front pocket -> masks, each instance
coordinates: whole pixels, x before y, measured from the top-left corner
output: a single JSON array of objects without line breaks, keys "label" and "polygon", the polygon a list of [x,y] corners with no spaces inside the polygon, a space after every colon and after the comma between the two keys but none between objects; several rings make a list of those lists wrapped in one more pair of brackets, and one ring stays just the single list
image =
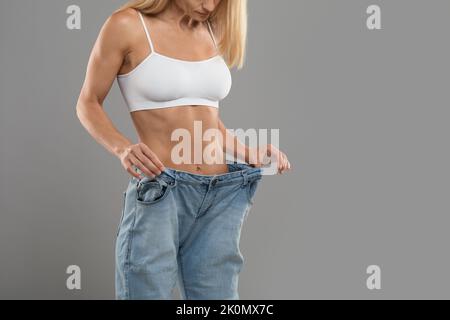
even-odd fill
[{"label": "front pocket", "polygon": [[163,200],[168,194],[172,186],[160,179],[153,180],[142,183],[138,183],[137,190],[137,197],[136,202],[141,205],[146,205],[146,206],[154,204]]}]

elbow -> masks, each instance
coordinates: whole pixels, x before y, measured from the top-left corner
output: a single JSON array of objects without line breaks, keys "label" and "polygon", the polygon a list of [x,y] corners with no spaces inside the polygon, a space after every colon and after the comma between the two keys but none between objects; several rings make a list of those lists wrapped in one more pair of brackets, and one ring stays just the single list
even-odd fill
[{"label": "elbow", "polygon": [[90,104],[86,101],[82,99],[80,99],[77,103],[75,109],[76,118],[77,118],[80,123],[85,127],[87,126],[93,116],[90,113],[91,109],[89,106]]},{"label": "elbow", "polygon": [[80,95],[75,108],[75,113],[77,118],[82,122],[86,119],[87,119],[90,112],[91,112],[98,107],[102,108],[98,102],[99,101],[93,101],[92,99],[88,99]]},{"label": "elbow", "polygon": [[79,99],[75,107],[75,114],[79,121],[82,122],[85,114],[86,108],[86,103],[81,99]]},{"label": "elbow", "polygon": [[75,108],[75,114],[79,120],[80,117],[81,109],[81,107],[80,100],[78,100],[76,105]]}]

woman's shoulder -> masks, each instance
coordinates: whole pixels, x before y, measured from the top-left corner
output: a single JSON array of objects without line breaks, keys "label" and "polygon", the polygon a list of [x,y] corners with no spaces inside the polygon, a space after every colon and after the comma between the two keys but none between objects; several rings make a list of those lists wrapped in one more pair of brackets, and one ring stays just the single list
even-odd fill
[{"label": "woman's shoulder", "polygon": [[115,27],[119,27],[127,29],[129,29],[136,25],[139,22],[138,17],[138,11],[135,9],[131,8],[127,8],[122,10],[115,12],[108,17],[107,22],[113,26]]},{"label": "woman's shoulder", "polygon": [[113,44],[119,47],[123,50],[126,50],[132,46],[138,38],[138,34],[136,31],[139,26],[139,21],[138,14],[136,10],[131,8],[127,8],[120,11],[115,12],[108,17],[104,23],[102,28],[101,33],[102,38],[106,39],[108,43]]}]

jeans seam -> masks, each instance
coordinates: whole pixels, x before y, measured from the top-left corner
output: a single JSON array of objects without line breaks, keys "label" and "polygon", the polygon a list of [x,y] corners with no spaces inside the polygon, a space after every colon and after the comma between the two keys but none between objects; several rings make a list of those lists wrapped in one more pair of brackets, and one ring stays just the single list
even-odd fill
[{"label": "jeans seam", "polygon": [[[177,281],[175,280],[173,285],[172,286],[172,287],[170,291],[170,295],[172,293],[177,284]],[[175,277],[176,280],[176,273],[174,277]]]},{"label": "jeans seam", "polygon": [[185,284],[185,278],[183,268],[183,266],[182,257],[180,253],[180,257],[179,261],[180,267],[181,279],[183,283],[182,282],[183,288],[183,290],[186,300],[189,300]]},{"label": "jeans seam", "polygon": [[132,222],[131,227],[128,233],[128,242],[126,256],[124,266],[125,287],[125,292],[127,299],[130,299],[129,282],[130,262],[130,255],[133,236],[133,233],[135,225],[136,214],[137,206],[136,201],[133,202],[135,202]]},{"label": "jeans seam", "polygon": [[124,191],[122,197],[123,195],[122,202],[122,209],[121,216],[119,221],[119,225],[116,232],[116,238],[118,237],[122,223],[124,216],[125,212],[126,198],[126,193],[128,192]]},{"label": "jeans seam", "polygon": [[206,214],[212,206],[216,205],[215,201],[218,191],[218,190],[211,189],[212,192],[214,192],[213,199],[211,200],[211,204],[206,208],[205,208],[201,214],[200,210],[195,218],[196,219],[197,219]]}]

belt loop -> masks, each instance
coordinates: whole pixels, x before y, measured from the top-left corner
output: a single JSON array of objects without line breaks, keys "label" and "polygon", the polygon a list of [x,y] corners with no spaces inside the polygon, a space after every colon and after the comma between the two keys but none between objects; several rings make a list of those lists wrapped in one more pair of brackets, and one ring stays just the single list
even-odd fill
[{"label": "belt loop", "polygon": [[243,179],[243,187],[244,187],[246,186],[248,182],[248,178],[247,173],[246,171],[242,171]]}]

